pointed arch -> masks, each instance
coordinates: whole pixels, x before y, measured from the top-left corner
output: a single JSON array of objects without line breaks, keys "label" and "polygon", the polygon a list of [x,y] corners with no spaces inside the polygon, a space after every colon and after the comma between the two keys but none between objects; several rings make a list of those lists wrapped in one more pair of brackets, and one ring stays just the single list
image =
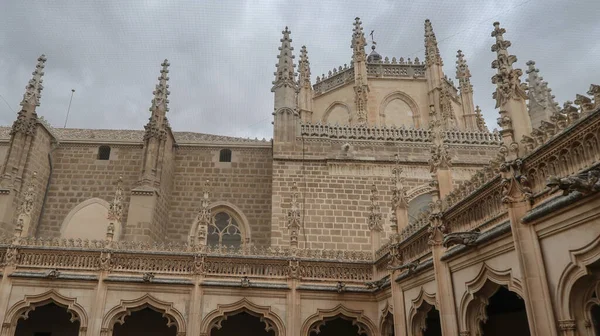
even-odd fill
[{"label": "pointed arch", "polygon": [[[239,207],[229,202],[223,201],[217,201],[210,204],[209,208],[213,216],[220,212],[224,212],[234,219],[237,224],[242,236],[242,243],[246,243],[251,242],[251,237],[252,233],[250,227],[248,219]],[[191,226],[188,235],[188,237],[195,235],[198,225],[197,219],[194,219]]]},{"label": "pointed arch", "polygon": [[396,99],[400,100],[407,104],[411,110],[413,119],[413,123],[415,128],[419,128],[421,125],[421,114],[418,105],[412,97],[405,93],[401,91],[395,91],[385,96],[380,105],[379,112],[379,117],[382,122],[380,123],[385,125],[386,115],[385,111],[389,103]]},{"label": "pointed arch", "polygon": [[80,325],[80,330],[79,335],[84,336],[86,335],[88,324],[88,316],[84,308],[78,303],[76,298],[67,297],[53,289],[43,293],[34,295],[25,295],[24,299],[16,303],[6,312],[4,322],[2,326],[3,334],[4,336],[5,328],[10,330],[5,335],[10,335],[14,334],[19,319],[27,319],[30,312],[35,310],[38,307],[43,306],[49,303],[53,303],[66,309],[71,315],[71,322],[79,321]]},{"label": "pointed arch", "polygon": [[425,330],[426,325],[425,325],[427,316],[431,309],[438,307],[435,294],[427,293],[422,286],[418,295],[415,299],[411,299],[411,307],[409,310],[409,328],[413,335],[421,335],[423,330]]},{"label": "pointed arch", "polygon": [[147,308],[154,310],[162,314],[162,316],[168,320],[167,326],[170,327],[174,325],[176,327],[178,336],[184,336],[186,332],[186,326],[184,317],[173,305],[173,303],[162,301],[147,293],[139,298],[131,300],[121,300],[119,304],[111,309],[103,318],[101,328],[101,335],[112,335],[113,330],[115,323],[124,324],[125,322],[125,318],[135,312]]},{"label": "pointed arch", "polygon": [[[64,238],[82,238],[104,240],[106,236],[106,232],[109,222],[107,218],[109,209],[109,202],[103,199],[97,198],[90,198],[78,204],[70,211],[61,224],[60,235]],[[119,240],[121,232],[121,222],[114,222],[115,228],[114,240]]]},{"label": "pointed arch", "polygon": [[509,291],[513,292],[522,298],[523,292],[521,281],[512,276],[512,269],[502,270],[495,270],[484,262],[476,277],[470,281],[465,283],[466,290],[462,297],[460,305],[460,315],[461,331],[478,330],[480,322],[485,322],[487,318],[486,308],[489,302],[489,298],[502,286],[507,287]]},{"label": "pointed arch", "polygon": [[339,101],[334,101],[327,107],[324,114],[323,115],[322,120],[321,118],[323,124],[335,124],[328,121],[332,112],[336,107],[340,107],[344,109],[347,114],[347,121],[346,123],[342,123],[339,125],[346,125],[351,123],[352,117],[351,110],[348,106],[348,105],[343,102]]},{"label": "pointed arch", "polygon": [[226,320],[228,316],[234,315],[241,312],[245,312],[256,317],[260,318],[261,322],[265,323],[265,331],[269,331],[273,330],[276,336],[282,336],[286,335],[284,323],[278,315],[272,311],[270,307],[257,305],[246,298],[244,298],[232,304],[218,304],[216,309],[211,312],[201,321],[200,336],[206,336],[210,335],[210,330],[214,328],[220,329],[222,322]]},{"label": "pointed arch", "polygon": [[302,326],[301,331],[301,336],[309,336],[311,332],[315,331],[319,333],[320,329],[326,321],[334,318],[339,317],[352,321],[352,324],[359,328],[359,333],[369,336],[375,336],[375,332],[376,328],[374,323],[366,316],[364,315],[363,310],[354,310],[347,308],[341,304],[338,304],[337,306],[331,309],[317,309],[317,312],[306,319]]},{"label": "pointed arch", "polygon": [[379,329],[381,334],[383,335],[386,329],[386,323],[388,315],[391,315],[392,321],[392,329],[393,327],[393,316],[394,314],[393,305],[390,304],[388,300],[386,300],[386,304],[385,304],[384,308],[381,309],[381,313],[379,325]]},{"label": "pointed arch", "polygon": [[431,186],[427,183],[428,184],[422,184],[418,186],[414,187],[406,192],[407,198],[409,201],[423,194],[425,194],[429,193],[433,190]]},{"label": "pointed arch", "polygon": [[559,311],[559,320],[571,320],[575,318],[575,309],[572,298],[573,294],[573,289],[578,281],[591,273],[588,266],[600,260],[600,235],[591,242],[579,249],[569,251],[570,258],[571,260],[562,273],[559,279],[556,293],[557,303],[557,307]]}]

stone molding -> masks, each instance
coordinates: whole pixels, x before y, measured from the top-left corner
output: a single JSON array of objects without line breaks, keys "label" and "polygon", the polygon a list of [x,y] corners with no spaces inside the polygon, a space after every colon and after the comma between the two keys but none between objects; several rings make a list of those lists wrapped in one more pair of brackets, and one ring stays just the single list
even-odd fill
[{"label": "stone molding", "polygon": [[338,305],[330,309],[317,309],[316,313],[310,316],[303,322],[301,330],[301,335],[308,335],[313,331],[318,334],[322,326],[329,320],[338,317],[346,318],[352,321],[354,325],[359,326],[359,335],[376,336],[375,332],[376,328],[375,324],[365,315],[363,310],[353,310],[348,308],[341,304]]},{"label": "stone molding", "polygon": [[522,298],[524,294],[522,285],[520,280],[512,276],[512,269],[502,270],[497,270],[491,267],[484,262],[477,276],[471,280],[465,283],[465,291],[458,306],[459,324],[460,332],[467,331],[475,332],[479,330],[479,323],[487,320],[486,308],[488,304],[488,300],[497,290],[501,286],[506,286],[510,292],[514,292]]},{"label": "stone molding", "polygon": [[571,262],[565,268],[560,277],[558,283],[556,293],[557,302],[556,307],[559,311],[559,320],[571,320],[576,317],[571,304],[571,299],[572,291],[577,281],[587,275],[591,274],[591,270],[587,267],[600,259],[600,237],[597,237],[588,244],[578,249],[569,252]]},{"label": "stone molding", "polygon": [[273,331],[276,336],[282,336],[286,335],[285,325],[280,317],[268,306],[261,306],[256,304],[245,298],[244,298],[234,303],[228,304],[218,304],[216,309],[206,315],[201,323],[200,332],[200,336],[208,336],[213,328],[221,329],[222,322],[226,320],[228,316],[234,315],[241,312],[245,312],[257,317],[265,324],[265,331]]},{"label": "stone molding", "polygon": [[168,320],[167,327],[175,326],[177,329],[177,336],[185,336],[186,330],[186,325],[184,316],[173,306],[173,303],[162,301],[149,294],[146,294],[136,299],[130,300],[121,300],[119,304],[108,311],[103,318],[101,326],[101,335],[104,336],[112,335],[112,331],[115,324],[118,323],[122,324],[125,323],[125,318],[131,315],[131,313],[146,308],[150,308],[162,314],[162,316]]},{"label": "stone molding", "polygon": [[420,335],[426,328],[426,317],[430,310],[439,306],[437,302],[435,293],[427,293],[422,286],[416,298],[411,300],[411,306],[408,312],[409,322],[409,329],[413,335]]},{"label": "stone molding", "polygon": [[43,293],[34,295],[25,295],[24,299],[15,303],[12,307],[8,309],[5,315],[5,319],[2,326],[2,335],[10,335],[14,334],[17,325],[18,319],[27,319],[30,312],[36,309],[36,307],[42,306],[52,302],[62,307],[65,307],[71,315],[71,322],[79,321],[80,325],[80,336],[85,336],[86,334],[88,323],[88,315],[83,307],[78,303],[76,298],[71,298],[63,295],[54,289],[53,289]]}]

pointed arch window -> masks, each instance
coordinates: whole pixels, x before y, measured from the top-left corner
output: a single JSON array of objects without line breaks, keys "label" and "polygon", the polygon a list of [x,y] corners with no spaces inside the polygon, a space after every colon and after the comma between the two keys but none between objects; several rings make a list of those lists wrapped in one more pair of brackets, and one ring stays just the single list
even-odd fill
[{"label": "pointed arch window", "polygon": [[224,211],[220,211],[215,214],[208,228],[207,244],[214,247],[215,246],[240,247],[242,243],[242,233],[236,219],[228,212]]}]

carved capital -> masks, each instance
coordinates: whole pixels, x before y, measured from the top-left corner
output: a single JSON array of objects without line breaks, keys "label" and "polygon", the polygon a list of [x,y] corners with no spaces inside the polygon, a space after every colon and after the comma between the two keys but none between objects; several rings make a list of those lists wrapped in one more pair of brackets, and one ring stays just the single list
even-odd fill
[{"label": "carved capital", "polygon": [[574,320],[562,320],[560,321],[559,322],[559,329],[562,331],[576,331],[576,321]]},{"label": "carved capital", "polygon": [[512,161],[501,164],[500,169],[503,178],[501,182],[503,199],[502,199],[503,203],[508,203],[531,202],[533,198],[532,191],[527,177],[522,173],[523,169],[523,163],[521,159],[517,159]]}]

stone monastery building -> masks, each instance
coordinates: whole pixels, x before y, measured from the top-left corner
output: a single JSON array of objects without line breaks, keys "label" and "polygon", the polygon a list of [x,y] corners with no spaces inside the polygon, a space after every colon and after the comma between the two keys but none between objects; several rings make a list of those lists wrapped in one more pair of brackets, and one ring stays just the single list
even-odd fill
[{"label": "stone monastery building", "polygon": [[168,60],[163,61],[145,130],[55,129],[37,114],[46,59],[42,54],[26,88],[14,125],[0,128],[0,335],[81,335],[274,336],[507,335],[600,335],[600,86],[592,84],[588,92],[559,106],[531,60],[525,74],[517,68],[504,29],[495,22],[489,43],[495,56],[491,72],[500,131],[489,132],[479,108],[474,105],[466,54],[456,52],[456,85],[442,70],[442,61],[431,21],[425,20],[425,58],[388,58],[368,50],[360,19],[355,19],[351,39],[352,59],[324,75],[311,78],[308,50],[303,46],[296,53],[287,27],[283,30],[272,90],[274,95],[273,140],[262,141],[171,130],[168,120]]}]

